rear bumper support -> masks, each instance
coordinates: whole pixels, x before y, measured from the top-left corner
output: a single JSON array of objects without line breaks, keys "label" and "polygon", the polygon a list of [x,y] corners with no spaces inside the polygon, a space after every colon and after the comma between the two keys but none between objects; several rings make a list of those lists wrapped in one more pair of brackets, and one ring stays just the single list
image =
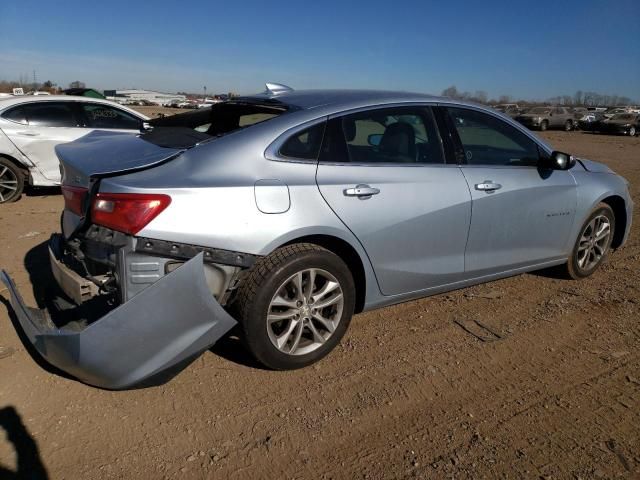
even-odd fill
[{"label": "rear bumper support", "polygon": [[72,331],[57,328],[50,319],[46,311],[27,307],[14,283],[5,271],[0,272],[0,278],[10,291],[12,307],[24,332],[41,356],[51,364],[89,384],[106,389],[126,389],[194,357],[210,347],[237,323],[213,297],[207,286],[203,266],[203,253],[200,253],[177,269],[163,277],[134,297],[80,331]]}]

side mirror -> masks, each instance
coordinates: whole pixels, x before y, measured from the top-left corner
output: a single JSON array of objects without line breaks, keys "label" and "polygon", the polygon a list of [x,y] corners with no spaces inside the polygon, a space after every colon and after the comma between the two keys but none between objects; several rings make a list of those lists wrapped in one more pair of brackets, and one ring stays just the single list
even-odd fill
[{"label": "side mirror", "polygon": [[374,146],[379,146],[381,142],[383,134],[370,134],[367,139],[369,145]]},{"label": "side mirror", "polygon": [[575,159],[572,155],[565,153],[557,151],[553,151],[550,156],[542,159],[541,164],[542,168],[550,169],[555,170],[568,170],[572,168],[576,163]]},{"label": "side mirror", "polygon": [[153,128],[150,124],[150,123],[146,121],[142,123],[141,126],[140,130],[143,132],[149,131],[153,130]]}]

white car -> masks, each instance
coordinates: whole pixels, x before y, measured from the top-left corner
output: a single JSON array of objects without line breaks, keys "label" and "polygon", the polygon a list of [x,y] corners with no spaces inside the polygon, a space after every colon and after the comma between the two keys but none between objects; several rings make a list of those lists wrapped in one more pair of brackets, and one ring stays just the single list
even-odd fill
[{"label": "white car", "polygon": [[0,98],[0,203],[15,201],[20,198],[25,185],[37,186],[56,186],[60,184],[60,173],[59,162],[54,150],[56,145],[73,141],[95,130],[122,131],[136,133],[142,130],[148,118],[131,109],[106,100],[83,97],[48,95],[50,96],[16,96]]}]

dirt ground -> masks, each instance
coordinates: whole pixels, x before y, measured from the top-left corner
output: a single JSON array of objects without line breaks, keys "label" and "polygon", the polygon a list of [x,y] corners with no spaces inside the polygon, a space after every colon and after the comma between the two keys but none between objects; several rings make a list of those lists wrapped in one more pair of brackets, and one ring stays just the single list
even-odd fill
[{"label": "dirt ground", "polygon": [[[16,351],[0,361],[0,447],[0,478],[13,478],[11,471],[46,472],[51,479],[166,478],[294,479],[501,478],[587,479],[640,478],[640,220],[636,214],[630,241],[591,278],[578,282],[557,279],[548,274],[529,274],[358,315],[337,350],[316,366],[294,372],[272,372],[258,368],[232,338],[224,339],[164,386],[121,392],[102,391],[47,371],[24,348],[10,320],[7,292],[0,289],[6,308],[0,304],[0,343]],[[46,257],[26,253],[46,241],[51,232],[58,231],[62,198],[53,191],[0,207],[0,266],[12,274],[29,302],[34,300],[25,266],[46,268]],[[552,131],[543,135],[558,149],[606,163],[629,180],[636,205],[640,204],[640,139]],[[501,337],[485,343],[462,329],[454,320],[477,320]]]}]

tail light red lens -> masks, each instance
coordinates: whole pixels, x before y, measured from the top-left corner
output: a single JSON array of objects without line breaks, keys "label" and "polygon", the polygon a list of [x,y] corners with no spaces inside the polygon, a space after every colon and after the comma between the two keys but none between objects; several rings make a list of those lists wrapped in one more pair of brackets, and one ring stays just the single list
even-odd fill
[{"label": "tail light red lens", "polygon": [[84,216],[84,204],[88,191],[86,188],[63,185],[61,188],[65,203],[65,209],[69,210],[75,214],[80,216]]},{"label": "tail light red lens", "polygon": [[135,194],[113,193],[99,193],[92,199],[91,218],[93,223],[126,233],[134,235],[145,227],[171,203],[171,199],[168,195],[160,194]]}]

